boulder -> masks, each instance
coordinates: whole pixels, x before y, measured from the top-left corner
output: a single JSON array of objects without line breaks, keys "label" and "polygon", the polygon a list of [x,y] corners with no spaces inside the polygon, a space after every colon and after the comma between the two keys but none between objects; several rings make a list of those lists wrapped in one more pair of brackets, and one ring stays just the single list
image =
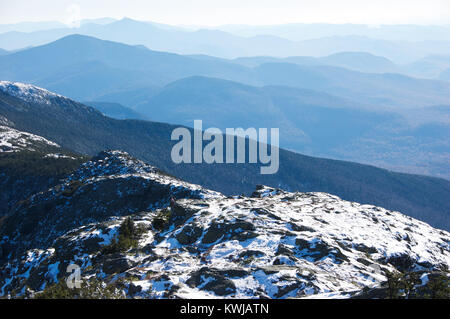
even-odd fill
[{"label": "boulder", "polygon": [[241,241],[256,237],[258,235],[252,231],[255,231],[255,227],[252,223],[242,220],[237,220],[232,222],[228,221],[213,221],[207,231],[202,240],[202,243],[207,244],[213,243],[222,238],[225,239],[235,239]]},{"label": "boulder", "polygon": [[180,244],[185,245],[193,244],[201,235],[203,233],[203,229],[202,228],[198,226],[186,225],[176,236],[176,238]]},{"label": "boulder", "polygon": [[218,271],[215,269],[204,267],[192,273],[190,278],[185,282],[189,287],[194,288],[196,287],[202,290],[214,292],[217,296],[226,296],[232,294],[236,292],[236,287],[232,281],[228,279]]},{"label": "boulder", "polygon": [[121,254],[114,254],[106,257],[105,261],[103,263],[103,271],[107,274],[111,274],[124,272],[125,271],[132,267],[133,267],[133,263],[125,256]]}]

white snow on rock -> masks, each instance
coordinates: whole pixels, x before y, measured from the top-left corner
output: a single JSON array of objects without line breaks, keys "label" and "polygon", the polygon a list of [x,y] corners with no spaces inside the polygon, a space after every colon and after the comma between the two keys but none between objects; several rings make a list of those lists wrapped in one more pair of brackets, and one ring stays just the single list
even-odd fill
[{"label": "white snow on rock", "polygon": [[59,153],[50,153],[45,155],[45,158],[49,158],[62,159],[62,158],[67,159],[71,159],[75,160],[75,158],[71,156],[66,155]]},{"label": "white snow on rock", "polygon": [[40,136],[35,135],[30,133],[19,131],[15,129],[5,126],[0,126],[0,153],[5,152],[17,152],[23,150],[35,151],[35,147],[37,143],[41,146],[61,147],[59,145]]},{"label": "white snow on rock", "polygon": [[0,81],[0,90],[12,96],[19,98],[28,102],[46,104],[51,104],[50,100],[53,98],[66,98],[61,95],[51,92],[47,90],[30,84],[26,84],[18,82],[4,81]]},{"label": "white snow on rock", "polygon": [[[75,180],[82,181],[86,184],[92,184],[103,180],[116,179],[122,179],[139,178],[145,180],[151,180],[156,182],[161,185],[169,185],[173,193],[178,189],[188,189],[199,194],[202,197],[224,197],[220,193],[206,189],[200,186],[186,182],[172,176],[168,175],[154,167],[142,161],[132,157],[127,152],[115,150],[99,153],[99,157],[93,159],[81,165],[79,169],[67,178],[66,182],[69,183]],[[120,197],[122,194],[116,194]]]},{"label": "white snow on rock", "polygon": [[[177,201],[173,213],[186,219],[180,224],[172,224],[167,230],[159,231],[152,228],[152,222],[161,210],[139,213],[133,217],[135,223],[145,228],[137,248],[121,255],[128,265],[124,270],[119,264],[117,271],[105,270],[105,263],[112,265],[118,257],[101,256],[101,251],[87,254],[83,248],[96,237],[102,247],[111,242],[125,216],[102,223],[94,223],[74,230],[59,238],[77,244],[76,253],[70,261],[89,268],[88,274],[94,274],[106,282],[113,283],[119,278],[129,278],[126,292],[129,297],[160,298],[178,297],[187,298],[348,298],[365,288],[377,287],[386,280],[385,270],[394,271],[404,266],[413,271],[423,272],[422,277],[424,282],[431,271],[450,269],[450,233],[432,227],[427,224],[396,212],[373,206],[346,201],[327,193],[292,193],[260,186],[251,197],[241,197],[208,196],[201,199],[182,199]],[[47,255],[48,271],[53,272],[58,259],[51,259],[52,255]],[[142,174],[158,174],[147,171],[137,163],[131,165]],[[24,276],[15,267],[10,276]],[[119,156],[127,158],[122,152],[114,155]],[[2,285],[6,288],[9,280]],[[39,262],[34,267],[42,267]]]},{"label": "white snow on rock", "polygon": [[[214,199],[208,201],[209,206],[197,211],[182,228],[172,230],[165,234],[165,239],[155,245],[155,251],[160,253],[162,257],[153,262],[140,265],[146,271],[158,271],[167,275],[171,282],[183,286],[178,296],[187,297],[192,293],[206,297],[212,293],[203,286],[183,287],[190,274],[205,267],[219,271],[231,271],[238,269],[247,273],[236,278],[229,278],[237,289],[227,297],[248,298],[258,296],[258,292],[264,292],[261,296],[273,298],[299,297],[314,294],[327,294],[343,296],[366,287],[375,287],[386,279],[382,269],[393,270],[396,258],[409,257],[414,270],[423,270],[432,265],[445,268],[450,266],[450,234],[397,212],[389,211],[382,208],[345,201],[333,195],[322,193],[290,193],[265,189],[260,198]],[[193,245],[201,250],[200,255],[182,253],[183,245],[175,238],[187,227],[199,227],[205,229]],[[211,243],[203,241],[215,223],[218,229],[228,227],[236,222],[254,226],[254,230],[235,229],[231,228]]]}]

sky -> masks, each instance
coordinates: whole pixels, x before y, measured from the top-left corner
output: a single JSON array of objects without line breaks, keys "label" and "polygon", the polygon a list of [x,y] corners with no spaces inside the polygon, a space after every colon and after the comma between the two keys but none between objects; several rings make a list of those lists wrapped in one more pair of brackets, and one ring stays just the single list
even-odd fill
[{"label": "sky", "polygon": [[26,21],[57,21],[69,23],[77,19],[88,19],[106,17],[120,18],[127,17],[138,20],[156,22],[175,25],[198,25],[209,26],[231,24],[266,25],[292,23],[352,23],[376,25],[383,24],[431,24],[450,25],[450,0],[219,0],[77,0],[0,0],[0,24],[16,23]]}]

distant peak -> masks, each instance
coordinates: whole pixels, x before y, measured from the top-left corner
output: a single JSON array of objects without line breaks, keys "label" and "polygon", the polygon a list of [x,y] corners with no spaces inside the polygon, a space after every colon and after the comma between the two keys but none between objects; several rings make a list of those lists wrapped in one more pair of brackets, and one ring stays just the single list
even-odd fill
[{"label": "distant peak", "polygon": [[94,37],[89,36],[80,34],[69,34],[53,42],[63,41],[72,40],[93,40],[93,39],[101,41],[101,40]]},{"label": "distant peak", "polygon": [[144,23],[144,22],[136,20],[126,17],[123,18],[115,22],[117,23],[121,23],[119,24],[126,23],[130,23],[131,25],[131,23],[135,24]]},{"label": "distant peak", "polygon": [[132,19],[128,17],[124,17],[118,21],[138,21],[133,19]]},{"label": "distant peak", "polygon": [[386,58],[381,56],[375,55],[371,53],[363,51],[342,51],[344,52],[340,52],[329,55],[324,58],[339,57],[347,57],[351,58],[358,57],[383,59],[384,60],[389,60]]}]

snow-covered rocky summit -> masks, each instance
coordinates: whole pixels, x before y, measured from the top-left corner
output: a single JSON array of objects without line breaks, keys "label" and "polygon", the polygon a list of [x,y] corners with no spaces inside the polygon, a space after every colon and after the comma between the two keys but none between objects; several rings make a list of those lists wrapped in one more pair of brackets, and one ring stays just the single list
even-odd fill
[{"label": "snow-covered rocky summit", "polygon": [[59,145],[40,136],[35,135],[30,133],[19,131],[13,128],[6,126],[0,126],[0,153],[5,152],[17,152],[26,150],[31,151],[36,151],[36,149],[49,148],[60,148]]},{"label": "snow-covered rocky summit", "polygon": [[81,164],[87,160],[87,157],[67,150],[61,147],[56,143],[40,136],[26,132],[20,131],[14,128],[14,123],[3,116],[0,116],[0,220],[3,215],[8,215],[10,211],[17,203],[38,192],[46,190],[50,187],[59,183],[60,179],[64,178]]},{"label": "snow-covered rocky summit", "polygon": [[28,102],[49,104],[52,99],[56,98],[67,99],[61,95],[54,93],[42,88],[29,84],[22,83],[18,82],[4,81],[0,81],[0,91],[1,91],[17,98],[19,98]]},{"label": "snow-covered rocky summit", "polygon": [[[46,246],[37,247],[36,242],[4,266],[0,280],[0,293],[38,291],[55,282],[65,280],[67,265],[74,263],[80,266],[83,280],[88,281],[96,278],[122,291],[129,297],[166,298],[170,297],[191,298],[197,297],[226,298],[351,297],[368,289],[380,287],[386,280],[386,271],[418,272],[421,283],[426,284],[433,272],[447,273],[450,266],[450,234],[402,214],[374,206],[345,201],[326,193],[294,193],[261,186],[249,197],[226,197],[216,193],[200,190],[201,196],[180,196],[172,209],[158,208],[135,209],[136,213],[130,215],[138,231],[136,246],[123,249],[111,245],[119,236],[121,226],[126,218],[119,207],[98,199],[95,193],[101,181],[110,180],[107,189],[102,189],[100,193],[111,192],[110,202],[122,197],[131,200],[142,200],[142,193],[134,198],[135,189],[128,187],[121,190],[118,186],[137,174],[145,179],[154,180],[155,170],[121,152],[108,152],[83,167],[69,179],[93,184],[92,189],[84,185],[72,193],[72,201],[57,201],[62,209],[57,215],[70,210],[82,215],[81,209],[72,206],[84,196],[91,198],[91,205],[84,208],[98,213],[97,208],[106,210],[117,207],[118,214],[106,220],[69,227]],[[56,196],[60,190],[53,189],[49,193],[36,196],[30,200],[37,207],[43,203],[53,212],[50,196]],[[159,182],[165,181],[189,189],[189,185],[161,174]],[[17,238],[8,237],[8,242],[23,239],[24,228],[18,227]]]},{"label": "snow-covered rocky summit", "polygon": [[[91,160],[81,165],[79,169],[77,170],[66,179],[65,183],[81,182],[85,184],[90,184],[105,180],[110,180],[114,179],[121,180],[130,180],[136,178],[151,181],[168,187],[169,195],[176,197],[180,192],[187,191],[191,193],[195,198],[216,197],[223,197],[220,193],[205,189],[203,187],[182,181],[175,177],[169,175],[151,165],[148,164],[129,155],[126,151],[110,150],[101,152]],[[115,195],[122,197],[121,192]]]},{"label": "snow-covered rocky summit", "polygon": [[[15,207],[15,212],[4,221],[3,227],[0,231],[10,256],[19,255],[29,248],[48,248],[57,237],[74,228],[93,222],[100,222],[115,216],[128,215],[142,211],[149,211],[168,206],[171,197],[199,199],[214,197],[223,197],[223,195],[183,181],[168,175],[152,166],[133,158],[129,154],[119,151],[105,151],[85,163],[58,184],[45,191],[37,193],[24,200]],[[5,248],[0,260],[5,257]]]},{"label": "snow-covered rocky summit", "polygon": [[[7,81],[0,81],[0,95],[4,95],[24,102],[26,103],[11,103],[10,106],[22,112],[30,107],[34,110],[38,109],[46,114],[49,113],[54,113],[58,114],[64,110],[74,112],[86,111],[90,113],[97,113],[102,114],[92,107],[84,105],[62,95],[52,92],[40,87],[31,84]],[[0,114],[0,125],[5,125],[2,120],[2,116]],[[6,124],[8,126],[12,125]]]}]

